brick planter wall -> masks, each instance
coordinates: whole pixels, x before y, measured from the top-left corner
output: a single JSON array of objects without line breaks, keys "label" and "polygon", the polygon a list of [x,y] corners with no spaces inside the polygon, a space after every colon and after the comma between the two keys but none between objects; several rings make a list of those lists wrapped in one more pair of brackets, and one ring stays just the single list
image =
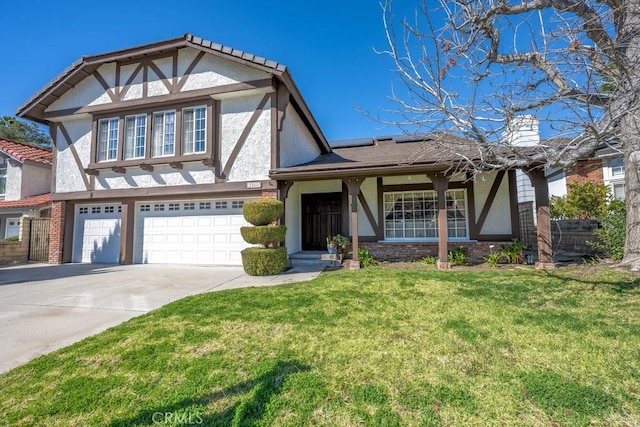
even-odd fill
[{"label": "brick planter wall", "polygon": [[0,241],[0,265],[23,264],[27,263],[28,257],[31,219],[26,217],[21,218],[21,223],[19,237],[19,241]]},{"label": "brick planter wall", "polygon": [[[367,249],[374,259],[381,261],[417,261],[429,256],[437,256],[438,250],[438,242],[432,242],[426,243],[418,242],[361,242],[360,246]],[[483,241],[481,242],[456,242],[448,244],[448,250],[452,251],[461,246],[467,250],[468,257],[468,261],[472,263],[482,263],[491,250],[490,246],[494,245],[493,252],[500,251],[502,245],[508,245],[512,243],[503,241],[499,242]]]},{"label": "brick planter wall", "polygon": [[50,228],[49,253],[49,264],[62,264],[63,260],[63,244],[64,232],[65,210],[65,202],[54,202],[52,206]]}]

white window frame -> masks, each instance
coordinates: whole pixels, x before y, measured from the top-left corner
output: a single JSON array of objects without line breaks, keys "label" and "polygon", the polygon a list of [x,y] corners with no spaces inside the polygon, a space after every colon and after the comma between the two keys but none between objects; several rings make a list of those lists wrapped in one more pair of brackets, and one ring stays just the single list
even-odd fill
[{"label": "white window frame", "polygon": [[[424,241],[429,242],[438,241],[438,227],[437,192],[434,190],[413,190],[411,191],[399,191],[385,192],[383,195],[383,201],[384,241],[391,241],[406,242],[411,241]],[[405,219],[404,208],[409,201],[404,198],[414,196],[419,194],[432,196],[431,200],[434,205],[431,219],[426,218],[416,219],[417,218]],[[398,236],[388,237],[388,222],[386,218],[391,211],[387,211],[387,195],[400,195],[402,199],[395,201],[393,210],[396,214],[400,213],[402,218],[394,219],[394,221],[402,221],[402,232],[403,236]],[[468,197],[466,189],[449,189],[447,192],[447,205],[450,200],[449,195],[459,191],[463,194],[464,206],[464,220],[465,224],[464,229],[460,228],[454,228],[457,230],[464,230],[464,236],[447,236],[447,241],[469,241],[469,212]],[[405,225],[405,221],[409,221],[413,222],[413,236],[406,237],[408,228]],[[425,237],[415,237],[416,230],[424,230]],[[425,223],[425,226],[416,228],[415,221],[421,221]],[[399,202],[402,206],[402,211],[395,210],[395,207]],[[426,222],[436,225],[434,227],[426,227]],[[427,234],[432,234],[432,236],[426,237]],[[450,227],[447,227],[449,233]]]},{"label": "white window frame", "polygon": [[[176,110],[169,110],[165,111],[152,112],[152,157],[156,158],[161,157],[172,157],[176,155],[175,151],[176,143],[176,119],[177,117]],[[166,117],[171,114],[173,115],[172,132],[168,133]],[[162,117],[162,129],[161,133],[158,133],[157,124],[158,117]],[[166,140],[170,134],[173,138],[171,145],[168,145]],[[171,146],[170,153],[167,147]]]},{"label": "white window frame", "polygon": [[[621,178],[625,176],[624,163],[624,159],[622,158],[614,158],[609,161],[610,175],[611,178]],[[619,160],[620,164],[614,166],[614,162],[617,164]]]},{"label": "white window frame", "polygon": [[0,167],[0,196],[4,196],[6,194],[7,176],[7,168],[5,167]]},{"label": "white window frame", "polygon": [[[119,131],[119,118],[115,117],[110,118],[106,118],[98,120],[96,154],[96,162],[102,162],[115,161],[118,157]],[[103,127],[106,123],[106,133],[103,134]],[[112,144],[115,140],[115,146]],[[107,138],[103,138],[104,135]]]},{"label": "white window frame", "polygon": [[[625,200],[626,196],[625,182],[623,181],[613,181],[615,182],[611,182],[611,194],[614,199],[619,200]],[[621,186],[623,187],[622,198],[619,198],[615,197],[615,190],[616,186]]]},{"label": "white window frame", "polygon": [[[124,145],[123,160],[129,160],[145,158],[146,150],[147,126],[147,121],[148,119],[147,114],[138,114],[134,115],[125,116],[124,123],[125,128],[124,131]],[[133,120],[133,135],[130,134],[129,124],[130,120]],[[141,147],[142,153],[137,154]],[[140,121],[144,122],[141,126]],[[140,147],[140,142],[142,143]]]},{"label": "white window frame", "polygon": [[[194,154],[205,153],[207,149],[207,106],[205,105],[183,108],[182,113],[182,155]],[[197,118],[197,112],[201,110],[204,114],[202,118]],[[202,143],[202,149],[196,149],[198,143]],[[190,112],[192,115],[192,120],[188,120],[187,116]],[[202,133],[202,139],[197,139],[198,133]],[[201,123],[202,127],[201,128],[197,128],[196,124]]]}]

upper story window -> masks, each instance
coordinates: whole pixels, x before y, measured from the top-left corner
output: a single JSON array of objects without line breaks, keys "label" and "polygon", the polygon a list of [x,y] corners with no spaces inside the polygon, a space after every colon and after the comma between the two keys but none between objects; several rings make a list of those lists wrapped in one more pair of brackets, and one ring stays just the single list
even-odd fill
[{"label": "upper story window", "polygon": [[207,100],[173,105],[169,108],[150,108],[131,113],[111,114],[96,117],[94,123],[95,130],[92,151],[92,158],[89,169],[101,169],[142,165],[150,165],[176,162],[203,161],[212,160],[215,133],[212,128],[215,122],[213,118],[216,103],[212,98]]},{"label": "upper story window", "polygon": [[97,162],[117,160],[118,151],[118,140],[119,118],[109,118],[105,119],[99,120],[98,125],[97,152]]},{"label": "upper story window", "polygon": [[0,168],[0,196],[1,196],[5,195],[6,191],[7,172],[7,168]]},{"label": "upper story window", "polygon": [[152,149],[153,157],[169,156],[174,155],[175,149],[175,121],[176,111],[166,111],[166,112],[153,113],[153,145]]},{"label": "upper story window", "polygon": [[206,106],[201,106],[199,107],[183,109],[182,113],[183,119],[182,129],[183,135],[183,154],[203,153],[206,149]]},{"label": "upper story window", "polygon": [[624,168],[624,163],[623,158],[615,158],[610,161],[611,172],[611,176],[613,177],[617,177],[624,176],[625,173]]},{"label": "upper story window", "polygon": [[125,117],[125,132],[124,159],[130,159],[143,158],[145,157],[146,137],[146,129],[147,117],[144,113],[140,115],[130,116]]}]

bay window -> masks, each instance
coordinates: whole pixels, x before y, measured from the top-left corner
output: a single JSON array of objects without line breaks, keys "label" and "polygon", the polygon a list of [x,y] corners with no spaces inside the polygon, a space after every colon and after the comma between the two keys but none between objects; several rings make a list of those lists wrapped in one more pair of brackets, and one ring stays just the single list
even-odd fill
[{"label": "bay window", "polygon": [[[392,192],[384,193],[385,240],[434,240],[438,238],[438,207],[437,192],[432,190],[422,191]],[[446,191],[446,202],[448,237],[452,239],[468,239],[468,230],[466,194],[464,189]]]}]

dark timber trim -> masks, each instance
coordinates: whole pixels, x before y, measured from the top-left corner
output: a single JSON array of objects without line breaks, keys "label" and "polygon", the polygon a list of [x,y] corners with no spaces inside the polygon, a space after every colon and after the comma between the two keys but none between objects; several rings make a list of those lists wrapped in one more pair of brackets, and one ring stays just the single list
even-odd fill
[{"label": "dark timber trim", "polygon": [[493,205],[495,199],[499,189],[504,179],[505,171],[500,169],[497,173],[486,200],[480,213],[477,220],[477,228],[480,234],[490,210]]},{"label": "dark timber trim", "polygon": [[59,123],[58,126],[63,136],[74,159],[79,172],[81,176],[86,189],[91,191],[90,183],[85,173],[84,174],[84,169],[78,153],[75,147],[72,142],[72,140],[64,125],[61,123]]}]

